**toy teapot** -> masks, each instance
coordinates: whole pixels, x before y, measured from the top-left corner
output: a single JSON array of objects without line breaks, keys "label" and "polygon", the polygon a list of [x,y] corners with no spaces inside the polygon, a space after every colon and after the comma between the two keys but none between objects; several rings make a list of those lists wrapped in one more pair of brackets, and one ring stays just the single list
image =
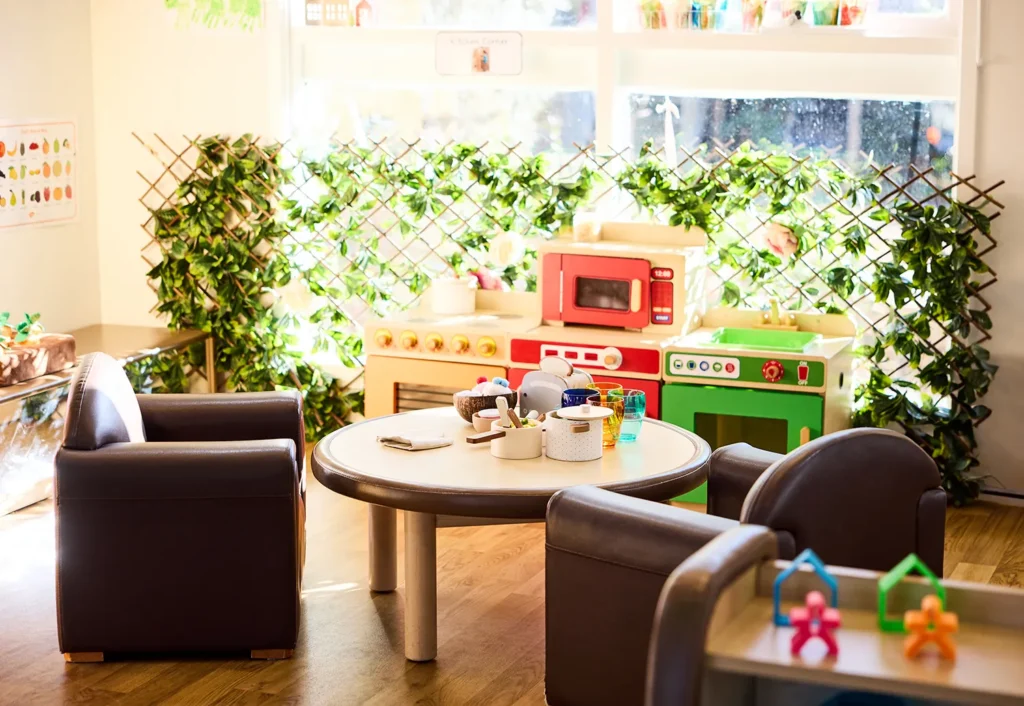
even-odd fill
[{"label": "toy teapot", "polygon": [[558,409],[562,406],[562,394],[565,390],[575,388],[584,388],[593,382],[591,375],[585,371],[575,368],[566,359],[556,356],[547,356],[540,361],[540,370],[527,373],[524,377],[519,389],[519,399],[520,411],[524,416],[535,410],[539,415]]}]

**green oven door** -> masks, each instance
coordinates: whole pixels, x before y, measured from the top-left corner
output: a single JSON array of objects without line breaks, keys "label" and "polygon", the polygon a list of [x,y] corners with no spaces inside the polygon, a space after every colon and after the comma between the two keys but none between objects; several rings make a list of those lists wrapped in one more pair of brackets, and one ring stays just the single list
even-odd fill
[{"label": "green oven door", "polygon": [[[799,446],[803,429],[808,429],[810,440],[821,436],[823,419],[823,398],[814,394],[681,384],[666,384],[662,392],[662,419],[697,434],[706,440],[713,450],[732,443],[745,442],[759,448],[780,453],[788,453]],[[681,502],[704,503],[707,498],[707,487],[705,483],[696,490],[674,499]]]}]

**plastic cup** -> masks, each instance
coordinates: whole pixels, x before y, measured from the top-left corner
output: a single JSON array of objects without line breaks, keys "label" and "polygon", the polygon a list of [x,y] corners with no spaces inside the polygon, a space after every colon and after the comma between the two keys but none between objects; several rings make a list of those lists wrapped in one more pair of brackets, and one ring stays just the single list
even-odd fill
[{"label": "plastic cup", "polygon": [[623,418],[620,430],[619,441],[624,442],[635,442],[639,435],[646,412],[646,395],[642,390],[625,389],[610,393],[611,397],[616,398],[620,397],[623,401]]},{"label": "plastic cup", "polygon": [[595,394],[587,399],[587,403],[595,407],[603,407],[612,409],[613,414],[604,419],[602,429],[602,444],[604,448],[614,448],[620,436],[622,421],[623,421],[624,407],[623,396]]},{"label": "plastic cup", "polygon": [[589,389],[598,392],[603,395],[606,395],[613,391],[620,391],[623,389],[623,385],[617,383],[593,382],[586,385],[587,389]]},{"label": "plastic cup", "polygon": [[588,397],[592,396],[595,392],[591,389],[581,388],[573,388],[562,391],[561,407],[572,407],[581,405],[586,403]]}]

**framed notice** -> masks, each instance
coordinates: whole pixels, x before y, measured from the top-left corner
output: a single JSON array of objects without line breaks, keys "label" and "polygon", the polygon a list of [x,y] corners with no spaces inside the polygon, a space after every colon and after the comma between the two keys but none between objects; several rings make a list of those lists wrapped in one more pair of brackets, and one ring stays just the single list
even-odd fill
[{"label": "framed notice", "polygon": [[435,65],[438,73],[447,76],[488,75],[506,76],[521,74],[523,65],[523,44],[522,35],[517,32],[495,32],[447,31],[437,33],[436,44]]},{"label": "framed notice", "polygon": [[71,221],[77,217],[79,193],[77,183],[77,131],[75,122],[17,121],[0,121],[0,230],[28,225],[51,224]]}]

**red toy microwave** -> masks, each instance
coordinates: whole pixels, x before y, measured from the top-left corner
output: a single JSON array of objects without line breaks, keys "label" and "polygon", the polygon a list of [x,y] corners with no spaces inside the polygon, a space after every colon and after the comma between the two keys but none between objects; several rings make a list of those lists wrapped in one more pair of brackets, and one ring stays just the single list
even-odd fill
[{"label": "red toy microwave", "polygon": [[703,295],[706,235],[700,229],[629,223],[603,223],[596,240],[579,241],[570,234],[541,244],[538,250],[540,265],[539,290],[542,302],[542,317],[545,324],[576,324],[601,326],[666,334],[679,333],[698,323]]}]

